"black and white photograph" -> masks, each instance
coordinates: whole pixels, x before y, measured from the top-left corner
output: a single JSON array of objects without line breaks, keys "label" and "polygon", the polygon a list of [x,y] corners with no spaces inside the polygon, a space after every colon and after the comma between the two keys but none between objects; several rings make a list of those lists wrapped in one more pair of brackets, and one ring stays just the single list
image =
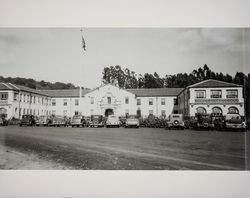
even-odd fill
[{"label": "black and white photograph", "polygon": [[0,0],[0,198],[128,198],[189,198],[223,198],[249,198],[250,168],[250,103],[249,95],[250,85],[250,0],[243,0],[82,0]]},{"label": "black and white photograph", "polygon": [[19,169],[100,170],[244,170],[249,169],[247,162],[249,158],[247,147],[250,139],[247,135],[250,125],[250,106],[249,102],[250,68],[245,65],[250,62],[249,56],[250,28],[82,28],[0,28],[1,55],[0,60],[1,67],[0,86],[1,158],[0,165],[1,169]]}]

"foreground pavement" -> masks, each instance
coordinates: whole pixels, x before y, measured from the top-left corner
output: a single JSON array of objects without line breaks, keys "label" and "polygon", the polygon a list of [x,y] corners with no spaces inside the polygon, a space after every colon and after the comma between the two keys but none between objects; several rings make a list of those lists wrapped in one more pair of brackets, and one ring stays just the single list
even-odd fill
[{"label": "foreground pavement", "polygon": [[[14,149],[27,155],[36,155],[41,160],[54,165],[50,166],[36,166],[35,161],[32,169],[68,169],[75,169],[124,170],[174,170],[178,169],[183,170],[243,170],[247,168],[246,160],[250,161],[249,154],[246,145],[250,143],[249,133],[235,132],[204,131],[180,130],[172,130],[145,128],[136,129],[112,128],[71,128],[27,127],[10,126],[8,127],[0,127],[0,145]],[[9,162],[1,166],[2,169],[11,169],[15,168],[10,160]],[[22,170],[33,165],[32,165],[20,167]],[[5,153],[5,157],[10,155]],[[23,160],[26,160],[24,156]]]}]

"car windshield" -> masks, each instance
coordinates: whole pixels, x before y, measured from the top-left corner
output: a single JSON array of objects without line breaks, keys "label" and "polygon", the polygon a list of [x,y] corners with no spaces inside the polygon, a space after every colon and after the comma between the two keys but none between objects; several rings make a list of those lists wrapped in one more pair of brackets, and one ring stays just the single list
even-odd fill
[{"label": "car windshield", "polygon": [[76,115],[72,117],[74,118],[72,119],[82,119],[82,116]]},{"label": "car windshield", "polygon": [[22,118],[25,119],[29,118],[31,116],[27,115],[23,115]]},{"label": "car windshield", "polygon": [[46,116],[41,116],[37,119],[41,120],[45,120],[46,118]]},{"label": "car windshield", "polygon": [[54,118],[59,120],[60,118],[60,120],[65,118],[62,116],[57,116]]},{"label": "car windshield", "polygon": [[130,119],[136,119],[136,116],[135,115],[131,115],[127,118]]},{"label": "car windshield", "polygon": [[171,117],[176,118],[180,118],[180,115],[174,115]]},{"label": "car windshield", "polygon": [[110,116],[109,115],[108,120],[119,120],[118,117],[114,116]]}]

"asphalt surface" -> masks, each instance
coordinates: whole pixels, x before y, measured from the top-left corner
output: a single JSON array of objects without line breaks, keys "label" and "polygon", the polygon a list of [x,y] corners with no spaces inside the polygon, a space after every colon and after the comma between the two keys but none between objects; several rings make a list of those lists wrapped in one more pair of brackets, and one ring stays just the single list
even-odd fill
[{"label": "asphalt surface", "polygon": [[97,128],[45,127],[29,127],[10,126],[6,127],[0,127],[0,144],[17,149],[22,152],[36,154],[39,158],[61,164],[65,166],[69,169],[79,169],[118,170],[191,170],[240,170],[249,169],[248,161],[250,162],[249,152],[250,144],[249,132],[196,131],[192,130],[171,130],[147,128],[132,129],[118,128]]}]

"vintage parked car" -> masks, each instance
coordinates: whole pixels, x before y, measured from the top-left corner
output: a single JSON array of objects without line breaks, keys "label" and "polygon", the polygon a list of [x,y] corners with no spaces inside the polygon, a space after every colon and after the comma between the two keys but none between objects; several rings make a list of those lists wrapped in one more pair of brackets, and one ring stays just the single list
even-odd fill
[{"label": "vintage parked car", "polygon": [[211,114],[211,118],[212,126],[213,128],[219,130],[223,130],[225,127],[225,117],[222,115]]},{"label": "vintage parked car", "polygon": [[36,122],[35,117],[34,115],[23,115],[20,123],[19,126],[25,126],[23,125],[30,126],[35,126]]},{"label": "vintage parked car", "polygon": [[225,117],[225,128],[228,129],[237,129],[243,131],[247,130],[246,129],[246,124],[242,118],[239,114],[227,114]]},{"label": "vintage parked car", "polygon": [[47,116],[39,116],[37,120],[36,121],[36,126],[48,126],[51,121],[51,119]]},{"label": "vintage parked car", "polygon": [[89,127],[103,127],[104,125],[104,119],[102,115],[91,115],[89,123]]},{"label": "vintage parked car", "polygon": [[190,122],[190,127],[196,129],[213,129],[213,125],[211,117],[211,115],[207,114],[199,114],[197,113],[194,118],[193,116]]},{"label": "vintage parked car", "polygon": [[126,118],[125,128],[132,127],[134,127],[139,128],[140,124],[138,119],[135,115],[131,115],[129,116],[128,116],[127,120]]},{"label": "vintage parked car", "polygon": [[71,120],[70,126],[71,125],[73,127],[84,127],[86,125],[86,121],[84,116],[80,115],[74,115]]},{"label": "vintage parked car", "polygon": [[169,120],[167,124],[167,128],[169,129],[173,128],[177,128],[184,129],[185,127],[184,123],[183,116],[182,114],[170,114],[169,116]]},{"label": "vintage parked car", "polygon": [[69,125],[69,121],[66,116],[58,115],[54,115],[56,116],[53,116],[51,124],[48,125],[51,126],[59,126],[57,127],[61,126],[65,126],[65,127]]},{"label": "vintage parked car", "polygon": [[110,115],[109,117],[108,115],[108,118],[106,122],[106,126],[107,128],[112,127],[118,127],[119,128],[121,124],[121,123],[118,117],[114,115]]},{"label": "vintage parked car", "polygon": [[125,116],[121,116],[120,115],[119,120],[121,124],[121,126],[123,126],[124,127],[126,123],[126,117]]}]

